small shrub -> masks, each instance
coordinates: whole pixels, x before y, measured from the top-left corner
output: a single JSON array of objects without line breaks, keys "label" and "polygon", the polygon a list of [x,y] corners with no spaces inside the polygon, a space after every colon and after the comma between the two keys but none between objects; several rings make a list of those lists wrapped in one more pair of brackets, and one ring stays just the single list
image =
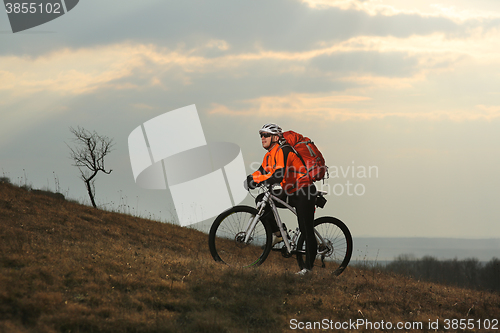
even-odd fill
[{"label": "small shrub", "polygon": [[32,189],[31,192],[35,194],[42,195],[58,199],[65,200],[65,196],[61,193],[56,193],[49,191],[44,190]]},{"label": "small shrub", "polygon": [[0,183],[4,183],[11,184],[11,182],[9,178],[7,177],[0,177]]}]

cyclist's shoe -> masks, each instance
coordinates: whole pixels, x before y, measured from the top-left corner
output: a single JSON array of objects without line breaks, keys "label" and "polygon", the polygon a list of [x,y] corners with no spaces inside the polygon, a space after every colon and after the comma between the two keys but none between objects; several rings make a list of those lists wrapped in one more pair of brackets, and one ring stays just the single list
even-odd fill
[{"label": "cyclist's shoe", "polygon": [[302,270],[294,274],[301,276],[304,276],[312,272],[311,271],[311,270],[304,268]]},{"label": "cyclist's shoe", "polygon": [[272,247],[273,247],[277,244],[283,241],[283,237],[281,236],[277,236],[274,234],[273,233],[272,242]]}]

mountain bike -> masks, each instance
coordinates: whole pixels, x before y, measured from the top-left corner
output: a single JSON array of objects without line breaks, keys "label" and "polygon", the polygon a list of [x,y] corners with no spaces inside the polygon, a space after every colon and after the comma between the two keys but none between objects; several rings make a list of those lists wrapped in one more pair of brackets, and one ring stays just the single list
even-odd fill
[{"label": "mountain bike", "polygon": [[[261,265],[266,259],[271,251],[280,251],[283,257],[289,258],[295,255],[300,269],[304,268],[305,256],[305,240],[299,229],[289,231],[281,220],[276,204],[279,203],[296,215],[296,209],[275,195],[272,190],[272,186],[260,187],[264,194],[262,198],[257,204],[256,208],[243,205],[237,205],[223,212],[214,220],[209,233],[209,249],[215,261],[222,262],[228,265],[238,267],[248,267]],[[314,219],[315,234],[318,246],[317,250],[321,263],[321,267],[331,269],[334,275],[340,275],[346,268],[352,255],[353,243],[350,231],[344,223],[335,217],[325,216]],[[270,205],[283,239],[283,245],[272,248],[272,231],[268,224],[261,221],[265,206]],[[324,196],[327,192],[319,191],[316,200],[316,206],[322,207],[326,202]]]}]

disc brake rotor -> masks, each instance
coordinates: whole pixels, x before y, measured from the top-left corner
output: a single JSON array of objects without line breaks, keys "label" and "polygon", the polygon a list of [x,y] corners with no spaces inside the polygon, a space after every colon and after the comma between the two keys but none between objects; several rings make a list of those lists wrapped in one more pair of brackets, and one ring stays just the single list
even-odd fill
[{"label": "disc brake rotor", "polygon": [[235,237],[235,242],[238,247],[242,248],[247,246],[251,243],[252,239],[251,237],[249,238],[248,243],[245,243],[246,232],[239,232]]}]

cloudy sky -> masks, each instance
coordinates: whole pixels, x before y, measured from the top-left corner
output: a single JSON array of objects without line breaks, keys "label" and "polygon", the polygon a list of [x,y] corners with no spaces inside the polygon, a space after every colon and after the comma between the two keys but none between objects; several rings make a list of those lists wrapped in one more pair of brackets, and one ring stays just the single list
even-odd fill
[{"label": "cloudy sky", "polygon": [[253,162],[260,162],[265,151],[261,148],[258,128],[271,121],[311,137],[322,150],[330,168],[330,178],[323,188],[329,189],[327,208],[316,213],[340,217],[357,237],[416,237],[500,238],[499,208],[500,168],[500,3],[496,0],[475,0],[473,10],[466,0],[346,0],[200,1],[131,0],[113,1],[84,0],[65,16],[33,29],[12,34],[6,13],[0,13],[0,176],[8,176],[16,184],[27,182],[36,188],[56,189],[56,179],[63,194],[80,201],[88,198],[76,167],[72,167],[66,142],[71,144],[70,126],[80,126],[114,138],[116,145],[106,162],[113,174],[100,175],[96,183],[98,204],[111,208],[126,208],[132,212],[172,221],[175,215],[171,197],[167,191],[141,189],[134,183],[126,140],[133,129],[155,116],[195,103],[208,141],[234,142],[241,147],[248,173]]}]

